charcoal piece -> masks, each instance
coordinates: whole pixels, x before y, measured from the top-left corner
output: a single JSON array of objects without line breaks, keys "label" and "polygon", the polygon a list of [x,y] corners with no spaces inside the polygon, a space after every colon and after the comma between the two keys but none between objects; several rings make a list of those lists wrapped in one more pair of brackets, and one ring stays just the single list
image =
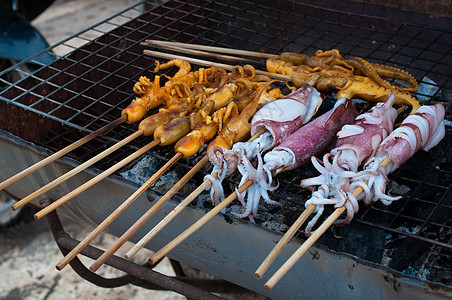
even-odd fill
[{"label": "charcoal piece", "polygon": [[374,263],[380,263],[382,258],[385,244],[385,233],[378,229],[370,227],[366,225],[354,222],[353,226],[348,226],[337,228],[335,229],[337,236],[338,234],[341,238],[336,237],[330,233],[324,234],[319,241],[330,249],[339,252],[348,253]]},{"label": "charcoal piece", "polygon": [[429,249],[430,245],[429,243],[424,242],[417,240],[409,239],[405,238],[407,239],[402,239],[398,240],[398,244],[396,248],[392,251],[392,258],[388,266],[393,269],[398,271],[402,271],[408,268],[412,263],[416,261]]}]

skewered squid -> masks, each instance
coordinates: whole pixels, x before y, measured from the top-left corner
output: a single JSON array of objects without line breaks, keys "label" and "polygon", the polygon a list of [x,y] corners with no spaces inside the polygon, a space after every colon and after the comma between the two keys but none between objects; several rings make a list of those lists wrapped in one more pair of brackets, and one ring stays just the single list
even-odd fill
[{"label": "skewered squid", "polygon": [[243,151],[240,156],[240,162],[238,169],[242,175],[240,185],[251,179],[254,180],[254,184],[248,189],[247,194],[248,194],[246,204],[244,199],[245,193],[238,197],[245,209],[244,213],[234,213],[234,215],[240,218],[248,217],[252,220],[257,213],[258,206],[261,196],[268,204],[279,205],[279,203],[270,199],[268,192],[276,189],[279,185],[272,185],[274,175],[286,170],[290,170],[298,167],[308,162],[311,156],[320,154],[334,139],[337,131],[344,125],[353,121],[358,114],[351,100],[347,99],[339,99],[331,110],[300,128],[288,137],[278,146],[271,151],[265,154],[263,160],[258,151],[258,165],[256,169],[247,158]]},{"label": "skewered squid", "polygon": [[[407,92],[417,91],[418,85],[417,81],[407,72],[396,68],[377,64],[372,64],[361,58],[355,57],[348,59],[343,59],[336,48],[328,51],[317,51],[315,56],[311,57],[302,54],[286,53],[281,55],[281,60],[267,59],[267,71],[292,76],[293,83],[297,88],[307,83],[312,85],[322,92],[337,92],[337,98],[360,98],[372,102],[385,102],[390,93],[394,93],[395,99],[395,104],[412,106],[411,114],[415,112],[420,105],[418,101]],[[411,87],[401,87],[392,85],[380,76],[390,78],[399,79],[409,84]]]},{"label": "skewered squid", "polygon": [[[211,197],[215,203],[224,198],[223,189],[221,183],[224,179],[227,173],[226,159],[221,154],[225,150],[231,149],[235,143],[243,140],[249,135],[251,128],[250,120],[261,107],[270,102],[278,98],[283,97],[279,89],[273,89],[266,93],[266,91],[271,81],[266,85],[262,86],[256,94],[254,100],[246,106],[240,114],[236,114],[228,119],[223,127],[219,129],[219,133],[215,139],[208,145],[207,150],[210,160],[214,165],[214,167],[211,174],[206,176],[205,180],[209,179],[211,182],[210,188]],[[219,178],[215,177],[215,174],[220,174]]]},{"label": "skewered squid", "polygon": [[[170,104],[178,104],[182,101],[175,101],[173,95],[177,93],[171,93],[172,88],[175,91],[191,84],[197,80],[199,76],[197,72],[191,72],[191,65],[187,62],[179,59],[175,59],[161,65],[157,60],[156,63],[156,67],[154,71],[157,72],[160,70],[175,66],[179,67],[179,69],[173,77],[164,76],[169,79],[162,88],[160,84],[161,75],[156,75],[153,82],[145,76],[141,76],[138,81],[133,85],[133,90],[138,96],[122,111],[121,115],[127,115],[129,123],[137,122],[143,118],[147,111],[165,104],[168,109],[173,105]],[[182,85],[184,82],[185,86]]]},{"label": "skewered squid", "polygon": [[[222,68],[213,67],[206,69],[202,68],[194,72],[190,72],[190,64],[184,61],[176,59],[163,64],[157,63],[156,71],[173,66],[178,66],[179,70],[172,78],[162,75],[169,78],[161,88],[157,79],[150,85],[154,88],[149,87],[150,81],[142,78],[135,86],[136,92],[143,94],[153,90],[153,101],[163,103],[166,107],[160,109],[158,113],[148,117],[139,124],[139,128],[145,136],[154,135],[154,139],[159,139],[161,145],[169,145],[183,138],[176,147],[176,151],[182,153],[185,158],[195,154],[206,140],[212,139],[215,134],[217,126],[221,127],[225,120],[237,114],[240,107],[250,102],[255,95],[257,88],[269,84],[265,81],[246,84],[247,88],[243,88],[244,82],[254,77],[255,71],[253,67],[247,66],[245,71],[243,66],[236,66],[230,75]],[[131,113],[131,109],[126,109],[126,113]]]},{"label": "skewered squid", "polygon": [[308,224],[305,230],[306,234],[309,235],[313,227],[324,210],[324,205],[335,205],[336,208],[345,205],[347,212],[346,222],[352,219],[355,211],[358,209],[356,202],[347,200],[353,196],[350,188],[351,180],[358,175],[358,168],[365,160],[374,155],[382,140],[384,140],[393,129],[393,125],[397,115],[397,111],[392,107],[394,102],[394,96],[392,93],[385,103],[379,103],[369,111],[358,116],[352,124],[344,125],[341,130],[337,134],[338,139],[333,150],[323,156],[323,162],[313,156],[311,159],[313,166],[322,174],[316,177],[305,179],[301,181],[301,186],[307,188],[314,190],[314,186],[319,186],[317,190],[313,192],[312,197],[305,204],[306,207],[312,204],[316,205],[315,215]]},{"label": "skewered squid", "polygon": [[280,90],[276,88],[268,92],[266,90],[274,82],[270,81],[265,81],[253,80],[255,77],[255,69],[249,65],[242,66],[235,66],[232,71],[228,75],[228,82],[225,86],[232,91],[232,101],[225,106],[218,105],[219,109],[211,116],[207,116],[200,122],[198,122],[196,126],[192,126],[192,131],[178,142],[175,147],[175,151],[183,154],[184,158],[190,157],[200,150],[204,143],[214,138],[217,132],[223,132],[223,127],[229,124],[229,120],[237,118],[239,114],[255,97],[262,88],[262,93],[260,102],[273,100],[282,96]]},{"label": "skewered squid", "polygon": [[[396,89],[400,91],[413,92],[417,90],[419,85],[412,75],[405,71],[397,68],[369,62],[362,58],[358,57],[354,57],[346,59],[342,57],[337,49],[332,49],[326,51],[318,50],[313,57],[304,54],[287,52],[282,52],[280,56],[280,60],[275,60],[269,59],[267,62],[267,68],[278,69],[276,72],[287,72],[287,75],[293,75],[289,73],[296,71],[299,68],[312,72],[322,69],[327,69],[340,71],[346,74],[353,75],[359,75],[368,77],[380,86],[392,89]],[[411,87],[402,87],[392,85],[382,78],[387,78],[398,79],[407,83]]]},{"label": "skewered squid", "polygon": [[222,180],[236,171],[239,160],[240,153],[244,152],[248,159],[254,158],[257,154],[257,151],[263,152],[271,149],[280,143],[302,125],[310,121],[317,111],[323,101],[320,95],[310,84],[305,86],[286,96],[268,103],[256,112],[251,122],[251,135],[255,135],[260,130],[264,131],[261,135],[252,141],[235,143],[230,150],[216,146],[209,149],[209,156],[211,161],[215,167],[213,172],[220,172],[219,178],[207,177],[215,183],[212,184],[211,195],[213,203],[217,203],[224,198],[222,186]]},{"label": "skewered squid", "polygon": [[[389,134],[375,149],[365,163],[363,170],[347,174],[349,179],[346,186],[333,182],[328,185],[322,182],[321,176],[302,181],[302,186],[320,185],[319,189],[314,193],[311,199],[307,201],[305,205],[315,204],[317,213],[304,230],[308,236],[323,210],[323,206],[327,204],[334,204],[336,208],[344,205],[347,210],[347,215],[344,220],[336,220],[335,225],[345,225],[349,223],[359,208],[358,201],[362,201],[367,205],[380,200],[383,204],[388,205],[401,198],[385,195],[388,174],[402,165],[419,150],[427,151],[437,145],[444,136],[445,130],[443,121],[445,110],[442,104],[437,104],[433,106],[423,106],[417,110],[415,114],[409,116],[402,122],[401,126]],[[327,169],[314,160],[314,164],[319,171],[328,173]],[[339,201],[338,197],[327,199],[328,195],[338,195],[338,190],[342,190],[343,199]],[[350,192],[359,187],[365,192],[356,197]],[[384,167],[380,167],[381,163],[389,158],[391,162]],[[326,162],[329,166],[331,166],[330,162]]]},{"label": "skewered squid", "polygon": [[[362,187],[364,191],[357,199],[349,199],[352,201],[362,200],[365,204],[370,204],[379,200],[385,205],[389,205],[394,201],[400,199],[400,197],[393,197],[385,194],[386,186],[388,180],[387,175],[400,167],[419,150],[428,151],[439,143],[445,135],[445,126],[444,122],[445,110],[444,106],[439,103],[431,106],[421,106],[414,115],[408,116],[402,123],[400,127],[395,130],[381,143],[376,152],[375,156],[371,157],[365,164],[364,169],[361,173],[361,175],[354,178],[351,184],[351,188],[358,187]],[[381,162],[387,158],[390,158],[391,162],[384,168],[379,167]]]}]

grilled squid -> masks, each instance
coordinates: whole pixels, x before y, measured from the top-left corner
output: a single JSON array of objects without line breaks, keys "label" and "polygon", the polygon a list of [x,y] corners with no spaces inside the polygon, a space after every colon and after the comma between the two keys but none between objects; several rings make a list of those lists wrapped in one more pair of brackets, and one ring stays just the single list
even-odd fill
[{"label": "grilled squid", "polygon": [[251,179],[255,182],[247,191],[248,196],[245,204],[244,193],[238,197],[245,209],[244,213],[234,213],[237,217],[242,218],[249,217],[252,221],[252,216],[257,214],[258,205],[261,196],[268,204],[279,205],[279,203],[270,199],[268,192],[276,189],[279,185],[272,185],[273,180],[273,176],[281,172],[299,167],[308,162],[311,156],[318,155],[333,141],[338,130],[344,125],[353,121],[358,114],[351,100],[345,99],[339,99],[331,110],[300,128],[288,137],[278,146],[266,154],[263,160],[258,151],[258,165],[256,170],[244,153],[240,157],[240,162],[238,169],[242,175],[240,185]]},{"label": "grilled squid", "polygon": [[[243,120],[247,117],[252,116],[250,107],[245,110],[244,107],[252,102],[258,94],[258,103],[265,103],[283,96],[278,88],[267,90],[274,81],[249,81],[256,77],[254,67],[247,65],[243,66],[235,66],[229,76],[229,83],[225,84],[213,94],[214,106],[215,111],[212,116],[206,116],[198,122],[192,122],[191,127],[192,131],[177,142],[175,146],[175,151],[183,154],[183,158],[187,158],[195,154],[203,147],[204,143],[214,138],[218,129],[219,136],[209,147],[223,143],[233,142],[234,139],[242,139],[247,133],[247,127],[239,128],[240,123],[236,120]],[[239,113],[243,111],[246,111],[241,115]],[[247,86],[246,90],[242,87]]]},{"label": "grilled squid", "polygon": [[[197,126],[208,116],[214,111],[228,104],[233,99],[236,88],[235,84],[226,84],[228,75],[224,69],[214,67],[207,69],[201,69],[194,72],[190,72],[189,64],[177,60],[173,60],[165,64],[159,65],[155,71],[175,65],[181,67],[172,79],[171,77],[153,98],[165,104],[166,108],[161,108],[159,112],[146,118],[140,122],[138,129],[142,131],[144,136],[153,136],[161,141],[161,145],[166,145],[174,143],[187,134]],[[154,83],[158,82],[157,78]]]},{"label": "grilled squid", "polygon": [[[211,197],[214,203],[218,203],[224,196],[223,189],[221,183],[226,176],[226,174],[230,174],[227,169],[227,158],[223,155],[225,150],[231,149],[235,143],[239,142],[246,138],[250,134],[251,128],[250,120],[259,109],[266,104],[274,100],[283,96],[279,89],[272,89],[268,92],[267,90],[274,81],[270,81],[259,88],[259,89],[255,94],[253,101],[246,106],[240,114],[237,114],[231,117],[227,120],[222,128],[219,128],[219,133],[215,139],[208,145],[207,150],[210,161],[213,163],[214,167],[211,174],[206,176],[205,179],[211,181],[210,189]],[[220,175],[218,178],[214,176],[215,173]]]},{"label": "grilled squid", "polygon": [[[324,210],[324,205],[333,205],[337,208],[345,205],[347,212],[347,216],[344,222],[349,222],[358,208],[358,204],[351,191],[350,186],[351,181],[354,177],[359,176],[358,169],[363,162],[370,157],[374,156],[380,143],[384,140],[393,129],[393,125],[397,115],[397,111],[392,107],[394,103],[394,96],[392,93],[385,103],[379,103],[369,111],[358,116],[352,124],[344,125],[341,130],[336,134],[338,138],[336,142],[335,147],[330,153],[325,154],[322,161],[313,156],[311,159],[313,166],[322,174],[316,177],[305,179],[301,181],[301,186],[314,191],[311,198],[305,204],[306,207],[312,204],[316,205],[315,215],[305,228],[305,233],[309,235],[313,227]],[[317,191],[314,190],[317,185]]]},{"label": "grilled squid", "polygon": [[135,98],[121,113],[121,116],[127,115],[127,122],[132,123],[136,122],[142,119],[149,110],[157,107],[163,104],[162,98],[159,98],[158,96],[160,89],[160,76],[156,75],[154,80],[152,83],[146,76],[141,76],[138,82],[135,83],[133,90],[139,97]]},{"label": "grilled squid", "polygon": [[235,102],[231,102],[225,107],[221,108],[214,112],[212,116],[205,116],[200,122],[193,122],[191,127],[192,131],[177,142],[175,146],[175,151],[181,153],[185,159],[186,158],[193,156],[203,147],[204,143],[214,138],[217,132],[217,129],[230,119],[239,115],[237,106]]},{"label": "grilled squid", "polygon": [[[385,102],[391,92],[393,93],[395,98],[394,104],[405,105],[412,107],[411,115],[420,107],[419,101],[407,92],[412,92],[417,90],[418,84],[414,77],[405,71],[392,67],[375,64],[370,63],[363,59],[358,57],[347,59],[343,59],[338,50],[333,49],[325,52],[318,50],[315,56],[311,57],[301,54],[285,53],[281,55],[280,60],[276,59],[268,59],[266,64],[268,72],[272,72],[291,76],[294,87],[299,87],[307,83],[312,85],[321,92],[329,93],[334,91],[337,92],[337,98],[359,98],[371,102]],[[392,85],[387,81],[382,78],[383,77],[398,79],[406,82],[411,87],[403,87]]]},{"label": "grilled squid", "polygon": [[[365,164],[365,167],[360,176],[355,177],[351,184],[352,188],[360,186],[364,191],[356,200],[361,200],[366,204],[370,204],[379,200],[385,205],[389,205],[401,197],[393,197],[385,194],[387,179],[387,175],[400,167],[419,150],[427,151],[436,146],[443,138],[445,134],[445,126],[444,122],[445,110],[443,104],[436,104],[431,106],[422,106],[417,110],[415,114],[408,117],[402,122],[401,126],[392,132],[379,146],[374,157],[370,158]],[[384,168],[380,167],[381,162],[390,157],[391,162]]]},{"label": "grilled squid", "polygon": [[312,86],[307,85],[290,94],[268,103],[258,110],[252,119],[251,124],[251,136],[262,130],[263,132],[259,137],[249,142],[239,142],[234,144],[231,150],[217,146],[210,149],[209,154],[210,160],[215,166],[215,172],[219,171],[221,175],[213,185],[217,190],[211,194],[213,203],[218,203],[223,195],[221,180],[235,172],[239,161],[239,157],[242,152],[250,159],[256,157],[258,149],[262,152],[269,150],[277,145],[295,131],[302,125],[308,122],[316,113],[322,102],[320,95]]}]

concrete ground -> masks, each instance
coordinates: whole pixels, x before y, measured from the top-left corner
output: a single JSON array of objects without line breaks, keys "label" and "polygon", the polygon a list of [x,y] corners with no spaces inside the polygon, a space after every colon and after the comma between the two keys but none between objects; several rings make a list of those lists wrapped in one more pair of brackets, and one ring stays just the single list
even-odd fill
[{"label": "concrete ground", "polygon": [[[32,221],[7,230],[0,231],[0,299],[9,300],[29,299],[40,300],[101,299],[128,299],[132,300],[151,299],[184,299],[186,298],[173,292],[159,291],[153,291],[129,285],[112,289],[107,289],[96,286],[79,277],[69,266],[60,271],[56,271],[55,264],[63,257],[52,236],[46,220]],[[71,236],[80,239],[88,235],[91,229],[87,228],[68,220],[63,220],[65,229]],[[91,244],[102,249],[108,248],[117,239],[104,233]],[[98,273],[103,276],[113,278],[121,275],[124,273],[104,265]],[[157,270],[168,275],[174,275],[169,267],[169,263],[165,261]],[[85,265],[89,266],[93,261],[82,256]],[[150,251],[139,252],[143,259],[151,253]]]},{"label": "concrete ground", "polygon": [[[139,287],[128,286],[112,289],[101,288],[83,280],[68,266],[60,272],[56,270],[55,265],[62,257],[51,234],[46,220],[33,221],[5,231],[0,231],[0,299],[10,300],[23,299],[44,299],[48,300],[71,299],[128,299],[132,300],[147,299],[184,299],[186,298],[173,292],[150,291]],[[41,32],[48,42],[52,45],[137,3],[139,1],[127,0],[58,0],[41,15],[33,21],[33,25]],[[66,230],[74,237],[82,240],[92,229],[83,227],[73,222],[66,220]],[[117,239],[105,234],[97,238],[93,244],[102,249],[106,249]],[[117,271],[107,267],[103,272],[106,276],[113,277],[121,274]],[[159,270],[164,273],[174,275],[167,261]],[[58,54],[64,54],[64,48],[60,47]]]}]

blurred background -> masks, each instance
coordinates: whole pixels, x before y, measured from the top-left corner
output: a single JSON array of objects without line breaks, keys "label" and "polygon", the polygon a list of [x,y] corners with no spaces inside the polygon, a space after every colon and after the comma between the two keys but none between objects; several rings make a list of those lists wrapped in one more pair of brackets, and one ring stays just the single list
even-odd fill
[{"label": "blurred background", "polygon": [[[152,291],[132,286],[128,286],[112,289],[101,288],[83,280],[68,266],[60,272],[56,270],[55,265],[63,256],[57,247],[45,218],[38,221],[32,220],[32,212],[28,208],[15,214],[10,210],[11,200],[6,194],[0,194],[0,215],[0,299],[6,300],[27,299],[114,299],[186,299],[173,292]],[[0,69],[11,66],[16,61],[27,58],[35,52],[45,49],[45,42],[49,45],[53,45],[139,2],[131,0],[13,0],[0,0],[0,52],[2,60]],[[63,219],[65,230],[76,239],[83,239],[93,229],[83,227],[77,223]],[[105,233],[92,243],[102,249],[107,249],[116,239]],[[99,273],[110,278],[122,275],[119,271],[104,266]],[[169,275],[174,275],[167,260],[156,270]],[[57,55],[63,55],[74,49],[66,46],[54,48]],[[85,36],[86,40],[70,45],[76,47],[97,36]],[[151,252],[145,252],[142,258],[144,263]],[[21,43],[25,46],[14,49],[12,45]],[[36,36],[32,27],[43,36]]]}]

